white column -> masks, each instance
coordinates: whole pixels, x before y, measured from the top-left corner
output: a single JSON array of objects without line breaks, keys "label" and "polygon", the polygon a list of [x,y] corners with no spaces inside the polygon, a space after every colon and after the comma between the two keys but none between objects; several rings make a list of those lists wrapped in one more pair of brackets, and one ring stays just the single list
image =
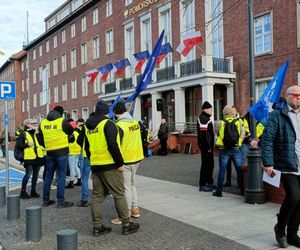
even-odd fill
[{"label": "white column", "polygon": [[213,59],[211,58],[214,58],[210,55],[202,55],[201,60],[202,58],[202,68],[203,72],[213,72]]},{"label": "white column", "polygon": [[206,79],[205,78],[203,82],[201,82],[202,90],[202,103],[206,101],[208,101],[213,107],[214,105],[214,93],[213,89],[214,87],[214,83]]},{"label": "white column", "polygon": [[161,94],[157,92],[153,92],[152,94],[151,92],[152,100],[152,120],[153,130],[157,130],[159,128],[161,121],[162,114],[161,111],[157,111],[156,100],[161,98]]},{"label": "white column", "polygon": [[226,85],[227,91],[227,104],[225,105],[229,105],[233,106],[234,104],[234,88],[233,84],[229,84],[231,85]]},{"label": "white column", "polygon": [[138,121],[142,120],[141,119],[141,98],[142,97],[138,96],[135,101],[135,106],[133,115],[134,119],[136,119]]},{"label": "white column", "polygon": [[175,98],[175,127],[177,131],[183,131],[186,120],[185,103],[185,89],[181,88],[176,88],[175,90],[174,88]]}]

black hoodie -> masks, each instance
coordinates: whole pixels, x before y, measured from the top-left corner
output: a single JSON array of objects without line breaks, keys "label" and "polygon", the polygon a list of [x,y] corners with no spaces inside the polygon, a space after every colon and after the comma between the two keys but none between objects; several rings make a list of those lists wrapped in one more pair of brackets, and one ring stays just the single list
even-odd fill
[{"label": "black hoodie", "polygon": [[[69,147],[64,147],[66,148],[63,148],[55,150],[47,151],[47,155],[52,156],[58,156],[67,155],[69,152]],[[71,135],[72,134],[74,130],[67,120],[63,120],[62,127],[62,129],[67,135]],[[47,120],[52,121],[53,121],[62,117],[62,116],[59,112],[55,110],[51,110],[48,114],[47,116]],[[44,138],[43,133],[40,126],[39,127],[39,133],[37,134],[37,138],[41,146],[45,147]]]},{"label": "black hoodie", "polygon": [[[93,173],[116,169],[124,165],[124,163],[122,155],[119,147],[117,143],[118,128],[117,127],[114,122],[109,119],[105,116],[101,116],[95,115],[96,116],[91,116],[87,119],[86,124],[87,129],[92,130],[90,129],[95,129],[100,122],[106,119],[108,119],[104,127],[104,131],[105,137],[107,143],[108,149],[115,163],[111,164],[103,165],[100,166],[96,165],[91,165],[91,168]],[[88,140],[85,140],[85,146],[87,153],[88,159],[89,157],[89,145]],[[78,143],[81,144],[80,142],[82,137],[82,133],[81,135],[77,140]]]}]

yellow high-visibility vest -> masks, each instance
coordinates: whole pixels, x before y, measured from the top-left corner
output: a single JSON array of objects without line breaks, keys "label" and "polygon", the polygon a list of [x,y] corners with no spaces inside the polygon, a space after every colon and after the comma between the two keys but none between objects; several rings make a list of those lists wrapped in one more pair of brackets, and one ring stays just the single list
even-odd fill
[{"label": "yellow high-visibility vest", "polygon": [[[33,140],[32,136],[26,131],[25,132],[25,138],[27,143],[32,143],[35,146],[33,146],[25,148],[24,151],[24,160],[33,160],[37,158],[37,157],[42,158],[44,157],[44,150],[42,146],[40,145],[39,144],[35,134],[34,133],[34,140]],[[36,150],[37,154],[35,152],[33,147],[36,146]],[[34,144],[34,142],[35,139],[36,144]]]},{"label": "yellow high-visibility vest", "polygon": [[121,148],[122,154],[124,161],[124,163],[134,163],[139,161],[143,159],[144,158],[141,134],[139,123],[135,120],[131,122],[121,120],[117,122],[117,125],[122,129],[124,133],[121,144]]},{"label": "yellow high-visibility vest", "polygon": [[41,129],[43,134],[45,146],[45,149],[48,151],[55,150],[68,147],[69,146],[68,141],[68,137],[66,133],[64,132],[62,128],[63,118],[58,118],[58,119],[51,121],[44,119],[41,124]]},{"label": "yellow high-visibility vest", "polygon": [[70,143],[69,144],[69,155],[80,155],[81,151],[81,147],[80,146],[77,142],[78,135],[79,135],[78,131],[74,131],[73,133],[75,140],[74,142]]}]

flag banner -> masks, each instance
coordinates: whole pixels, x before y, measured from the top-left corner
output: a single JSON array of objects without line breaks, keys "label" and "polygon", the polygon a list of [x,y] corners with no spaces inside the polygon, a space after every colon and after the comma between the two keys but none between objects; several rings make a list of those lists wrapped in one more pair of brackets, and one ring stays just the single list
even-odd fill
[{"label": "flag banner", "polygon": [[183,55],[183,56],[187,56],[191,50],[192,50],[195,45],[203,41],[203,39],[201,35],[200,31],[194,31],[196,32],[191,32],[186,34],[182,36],[182,40],[178,47],[177,47],[176,51],[177,51]]},{"label": "flag banner", "polygon": [[278,103],[281,94],[284,81],[289,63],[288,59],[277,71],[270,82],[265,90],[257,102],[250,107],[248,111],[254,116],[257,121],[262,122],[262,121],[267,119],[269,115],[269,112],[273,111],[272,110],[272,104],[274,103]]},{"label": "flag banner", "polygon": [[167,55],[168,53],[173,52],[173,50],[170,44],[171,43],[167,43],[163,45],[162,44],[159,55],[157,58],[157,64],[159,65]]},{"label": "flag banner", "polygon": [[144,51],[138,52],[132,55],[135,57],[133,57],[132,66],[134,68],[135,72],[139,72],[140,74],[142,67],[146,61],[148,58],[149,60],[150,54],[148,50],[146,50]]},{"label": "flag banner", "polygon": [[140,81],[137,85],[134,92],[127,98],[126,102],[127,106],[126,105],[128,112],[129,110],[131,114],[133,114],[135,101],[136,97],[140,94],[142,90],[146,89],[148,84],[152,81],[152,75],[156,62],[157,59],[161,50],[164,32],[164,30],[163,30],[160,35],[160,36],[155,45],[147,64]]},{"label": "flag banner", "polygon": [[116,105],[120,100],[121,98],[122,92],[120,92],[116,99],[115,99],[113,103],[109,108],[109,118],[113,120],[115,120],[114,114],[113,110]]},{"label": "flag banner", "polygon": [[110,73],[113,68],[113,66],[110,62],[109,64],[106,64],[106,65],[99,68],[99,72],[100,78],[104,81],[106,81],[109,73]]},{"label": "flag banner", "polygon": [[86,72],[85,73],[85,74],[88,78],[88,82],[92,84],[93,84],[95,80],[99,73],[98,69],[94,69],[90,70]]},{"label": "flag banner", "polygon": [[124,69],[128,66],[132,66],[131,65],[128,59],[128,58],[123,58],[125,59],[119,60],[113,65],[112,73],[114,73],[114,74],[119,76],[120,75],[126,70]]}]

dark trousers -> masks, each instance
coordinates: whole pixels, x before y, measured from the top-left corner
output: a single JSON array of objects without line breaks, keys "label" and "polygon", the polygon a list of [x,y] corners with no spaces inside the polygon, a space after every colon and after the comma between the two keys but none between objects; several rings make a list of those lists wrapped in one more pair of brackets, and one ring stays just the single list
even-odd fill
[{"label": "dark trousers", "polygon": [[296,235],[298,231],[299,227],[300,219],[300,176],[295,175],[291,174],[281,174],[281,180],[282,184],[285,191],[285,198],[281,206],[280,211],[278,217],[278,228],[283,232],[287,225],[287,235]]},{"label": "dark trousers", "polygon": [[227,184],[231,184],[232,167],[231,162],[232,162],[231,158],[229,158],[226,169],[226,182]]},{"label": "dark trousers", "polygon": [[38,177],[38,176],[40,169],[41,166],[39,165],[33,165],[31,166],[27,166],[25,167],[26,171],[24,176],[22,180],[22,186],[21,191],[26,191],[26,187],[29,179],[32,173],[31,188],[31,192],[35,192],[36,190],[36,185]]},{"label": "dark trousers", "polygon": [[165,139],[160,139],[161,150],[161,154],[163,155],[167,155],[168,154],[167,147],[167,138]]},{"label": "dark trousers", "polygon": [[199,186],[204,186],[207,184],[213,184],[213,175],[214,163],[214,159],[213,152],[209,152],[206,150],[201,149],[201,160],[202,162],[200,172]]}]

